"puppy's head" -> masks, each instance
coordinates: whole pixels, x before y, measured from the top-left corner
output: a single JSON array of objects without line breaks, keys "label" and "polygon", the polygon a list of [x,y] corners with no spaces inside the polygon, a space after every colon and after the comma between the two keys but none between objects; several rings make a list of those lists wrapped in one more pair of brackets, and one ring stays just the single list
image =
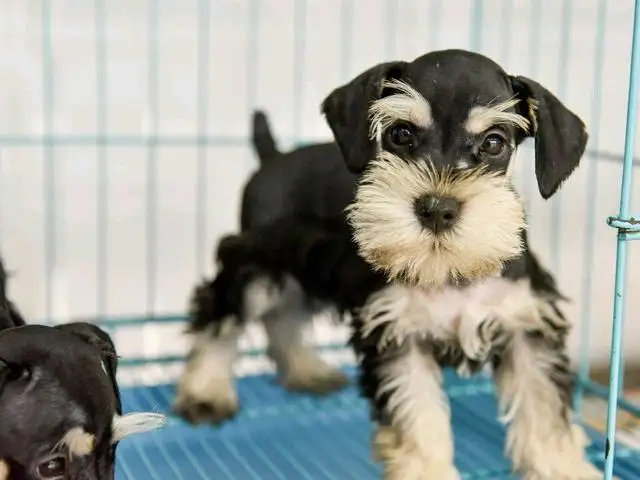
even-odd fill
[{"label": "puppy's head", "polygon": [[349,217],[361,255],[374,266],[387,272],[390,277],[403,279],[417,285],[438,286],[462,280],[471,280],[500,272],[504,262],[520,254],[525,223],[523,207],[508,178],[509,166],[517,146],[528,136],[535,139],[535,172],[540,193],[545,199],[551,197],[578,165],[587,143],[585,125],[552,94],[532,79],[507,75],[496,63],[481,55],[459,50],[447,50],[429,53],[411,62],[390,62],[376,66],[335,90],[323,101],[322,110],[350,170],[361,175],[355,200],[350,208]]},{"label": "puppy's head", "polygon": [[83,322],[54,327],[31,325],[0,331],[0,479],[57,480],[69,479],[104,480],[114,478],[115,451],[118,442],[128,435],[160,427],[163,422],[163,416],[151,414],[122,415],[119,391],[115,379],[117,364],[116,352],[109,336],[98,327]]}]

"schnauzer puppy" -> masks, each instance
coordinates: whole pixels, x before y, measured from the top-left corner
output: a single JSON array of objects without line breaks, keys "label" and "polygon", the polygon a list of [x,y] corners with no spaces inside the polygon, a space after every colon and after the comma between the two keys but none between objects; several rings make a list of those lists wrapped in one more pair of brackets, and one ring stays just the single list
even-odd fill
[{"label": "schnauzer puppy", "polygon": [[583,122],[546,89],[529,78],[508,75],[500,66],[482,55],[456,49],[429,53],[410,62],[389,62],[373,67],[330,94],[321,107],[349,170],[358,177],[356,192],[344,219],[349,226],[290,223],[229,236],[221,244],[217,256],[225,270],[250,275],[294,276],[309,296],[316,296],[353,314],[352,342],[361,368],[360,385],[371,406],[376,429],[373,442],[375,457],[382,462],[387,480],[452,480],[461,478],[454,464],[450,412],[442,386],[442,366],[452,366],[465,376],[492,365],[504,421],[509,424],[506,447],[515,469],[528,480],[596,480],[603,475],[585,458],[586,434],[571,419],[572,374],[566,352],[566,340],[571,326],[558,307],[563,298],[549,272],[540,264],[528,246],[524,205],[510,182],[510,166],[517,147],[529,136],[535,140],[535,175],[541,197],[551,197],[580,163],[588,138]]},{"label": "schnauzer puppy", "polygon": [[545,88],[529,78],[510,75],[485,56],[457,49],[429,53],[412,61],[379,64],[331,93],[321,107],[350,171],[359,175],[358,187],[348,215],[360,256],[388,278],[388,285],[373,293],[356,315],[353,342],[362,362],[362,385],[373,406],[377,428],[373,446],[388,479],[459,479],[454,463],[449,408],[442,390],[442,365],[453,365],[462,373],[471,373],[487,363],[493,364],[499,399],[509,425],[507,449],[516,470],[530,480],[584,480],[601,478],[601,474],[585,457],[586,434],[571,420],[571,372],[565,344],[570,325],[557,306],[563,298],[549,273],[539,264],[527,246],[524,206],[510,181],[509,169],[516,147],[528,136],[535,140],[535,174],[539,191],[544,200],[552,196],[580,163],[588,138],[584,123]]},{"label": "schnauzer puppy", "polygon": [[[323,310],[336,315],[331,304],[309,296],[292,275],[277,276],[251,269],[232,270],[220,264],[215,279],[202,281],[196,288],[192,299],[190,332],[196,336],[185,371],[180,381],[174,411],[192,423],[219,423],[233,417],[239,408],[232,370],[238,347],[238,340],[248,322],[258,321],[264,324],[268,339],[268,354],[275,363],[281,383],[289,390],[319,394],[327,394],[340,389],[348,383],[347,377],[339,370],[327,364],[303,338],[304,328]],[[348,171],[336,143],[313,144],[284,153],[278,149],[264,112],[256,112],[253,117],[253,143],[261,166],[250,178],[243,191],[240,222],[242,232],[301,222],[318,222],[338,216],[352,200],[357,176]]]},{"label": "schnauzer puppy", "polygon": [[119,390],[116,380],[117,357],[114,346],[108,334],[96,326],[88,323],[73,323],[52,327],[36,325],[25,325],[17,311],[4,296],[5,278],[0,262],[0,284],[2,288],[0,323],[8,327],[0,332],[0,480],[61,480],[65,479],[110,480],[114,478],[115,455],[118,442],[131,435],[161,427],[164,422],[163,415],[147,413],[122,414]]}]

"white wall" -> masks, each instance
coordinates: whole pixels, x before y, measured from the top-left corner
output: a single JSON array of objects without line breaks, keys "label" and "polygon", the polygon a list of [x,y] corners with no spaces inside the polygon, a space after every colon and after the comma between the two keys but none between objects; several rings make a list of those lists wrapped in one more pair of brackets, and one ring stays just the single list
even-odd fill
[{"label": "white wall", "polygon": [[[409,59],[434,48],[470,48],[472,1],[400,1],[276,0],[262,2],[219,0],[210,2],[208,52],[203,53],[209,75],[198,98],[198,19],[207,21],[195,0],[158,1],[157,107],[149,101],[148,1],[138,0],[29,2],[22,0],[0,1],[0,137],[0,242],[5,260],[15,274],[10,285],[11,294],[33,320],[47,316],[45,199],[56,220],[49,260],[53,283],[51,315],[96,315],[99,278],[106,279],[105,315],[141,315],[149,308],[160,314],[183,312],[192,284],[201,273],[210,271],[213,244],[219,235],[236,227],[239,190],[256,161],[244,142],[253,105],[266,108],[283,146],[295,136],[306,139],[328,138],[329,131],[319,113],[319,101],[334,87],[372,64],[389,59]],[[595,68],[597,1],[574,1],[570,53],[565,70],[559,70],[562,1],[554,0],[499,2],[484,2],[481,51],[493,57],[510,72],[532,76],[559,95],[586,120],[592,133],[590,148],[618,154],[622,153],[633,1],[608,2],[603,69]],[[592,317],[591,356],[597,360],[608,356],[616,232],[605,224],[605,218],[617,211],[620,163],[589,157],[561,194],[561,226],[558,232],[551,228],[552,204],[537,199],[530,150],[524,149],[519,159],[521,190],[531,196],[530,214],[533,245],[547,264],[553,263],[552,238],[557,238],[560,259],[555,266],[562,288],[574,300],[567,310],[577,322],[586,308]],[[640,269],[630,267],[625,342],[628,355],[640,356]],[[173,144],[155,149],[155,201],[149,205],[146,173],[149,151],[142,142],[157,127],[157,135],[173,137]],[[198,171],[198,149],[184,141],[198,134],[198,105],[206,107],[206,128],[199,133],[222,139],[227,143],[199,149],[206,155],[206,173]],[[151,351],[160,345],[173,344],[175,331],[147,332],[143,339],[129,342],[130,351]],[[43,194],[47,171],[41,136],[48,133],[67,139],[50,150],[54,172],[53,195]],[[43,38],[41,4],[51,4],[51,71]],[[98,83],[96,33],[106,25],[104,84]],[[43,102],[43,79],[52,74],[52,132],[46,132],[47,104]],[[94,141],[102,112],[107,123],[102,134],[113,137],[100,158]],[[105,243],[98,243],[98,199],[107,198]],[[588,216],[595,224],[594,257],[585,259]],[[538,36],[532,40],[535,3],[544,13]],[[594,69],[602,77],[600,110],[592,101],[595,92]],[[147,236],[145,218],[148,211],[157,212],[152,225],[158,236]],[[100,198],[98,171],[103,167],[109,193]],[[98,268],[99,247],[106,250],[106,273]],[[582,302],[584,276],[592,278],[592,289]],[[106,15],[96,23],[93,4],[102,5]],[[100,87],[109,94],[104,105],[97,100]],[[636,246],[632,246],[631,266],[640,262]],[[257,20],[258,30],[248,28],[251,11]],[[203,195],[205,212],[197,210],[199,193]],[[587,212],[588,199],[595,201],[595,212]],[[640,197],[635,195],[634,210],[640,214]],[[504,16],[509,5],[513,9],[510,20]],[[341,18],[350,12],[351,26]],[[246,53],[254,45],[255,56]]]}]

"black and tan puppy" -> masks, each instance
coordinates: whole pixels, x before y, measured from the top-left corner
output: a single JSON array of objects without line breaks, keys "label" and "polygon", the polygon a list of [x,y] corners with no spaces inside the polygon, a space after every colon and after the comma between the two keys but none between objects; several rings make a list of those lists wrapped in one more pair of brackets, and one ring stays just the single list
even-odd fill
[{"label": "black and tan puppy", "polygon": [[588,441],[582,429],[571,421],[572,374],[565,344],[571,325],[558,307],[563,298],[552,276],[539,262],[527,244],[525,207],[511,183],[510,170],[517,147],[527,138],[535,140],[535,180],[542,198],[550,198],[580,163],[588,138],[583,122],[544,87],[527,77],[509,75],[496,63],[480,54],[459,50],[431,52],[412,61],[394,61],[375,66],[331,93],[321,106],[349,170],[358,177],[356,191],[345,215],[330,227],[301,222],[254,229],[225,239],[218,253],[225,270],[278,277],[292,275],[309,296],[316,296],[354,314],[352,342],[361,368],[361,390],[370,401],[375,428],[374,451],[388,480],[457,480],[448,400],[442,388],[442,366],[452,366],[462,374],[471,374],[486,365],[492,365],[504,421],[508,424],[507,450],[515,469],[527,480],[597,480],[603,476],[586,458],[585,447]]},{"label": "black and tan puppy", "polygon": [[[196,286],[192,301],[190,329],[194,342],[185,372],[179,383],[175,412],[192,423],[219,423],[234,416],[239,407],[233,376],[233,366],[238,346],[238,340],[248,322],[259,322],[264,325],[268,338],[268,353],[276,365],[281,383],[289,390],[319,395],[335,392],[348,384],[347,377],[338,369],[326,363],[303,337],[304,330],[318,313],[327,311],[335,315],[332,302],[320,301],[317,296],[309,296],[294,277],[286,274],[276,278],[268,274],[261,275],[256,271],[225,269],[221,266],[213,279],[206,279]],[[286,223],[296,224],[304,222],[320,223],[340,215],[353,197],[356,177],[346,169],[339,150],[335,143],[323,143],[304,146],[285,152],[279,151],[263,112],[255,112],[253,119],[253,143],[261,166],[251,177],[243,190],[240,220],[242,231],[276,227]]]},{"label": "black and tan puppy", "polygon": [[54,327],[35,325],[25,325],[17,310],[6,297],[6,279],[0,262],[2,296],[0,300],[2,307],[0,322],[5,328],[0,331],[0,480],[112,480],[114,476],[116,448],[119,442],[128,436],[161,427],[165,421],[163,415],[148,413],[136,413],[123,415],[116,375],[117,359],[115,348],[108,334],[96,326],[88,323],[72,323]]}]

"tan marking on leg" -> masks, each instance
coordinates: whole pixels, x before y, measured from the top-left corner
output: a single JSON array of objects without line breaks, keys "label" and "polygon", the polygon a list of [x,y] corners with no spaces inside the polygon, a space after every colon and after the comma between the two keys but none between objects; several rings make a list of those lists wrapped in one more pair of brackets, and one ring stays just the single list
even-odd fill
[{"label": "tan marking on leg", "polygon": [[0,480],[9,480],[9,474],[10,472],[8,464],[3,460],[0,460]]}]

